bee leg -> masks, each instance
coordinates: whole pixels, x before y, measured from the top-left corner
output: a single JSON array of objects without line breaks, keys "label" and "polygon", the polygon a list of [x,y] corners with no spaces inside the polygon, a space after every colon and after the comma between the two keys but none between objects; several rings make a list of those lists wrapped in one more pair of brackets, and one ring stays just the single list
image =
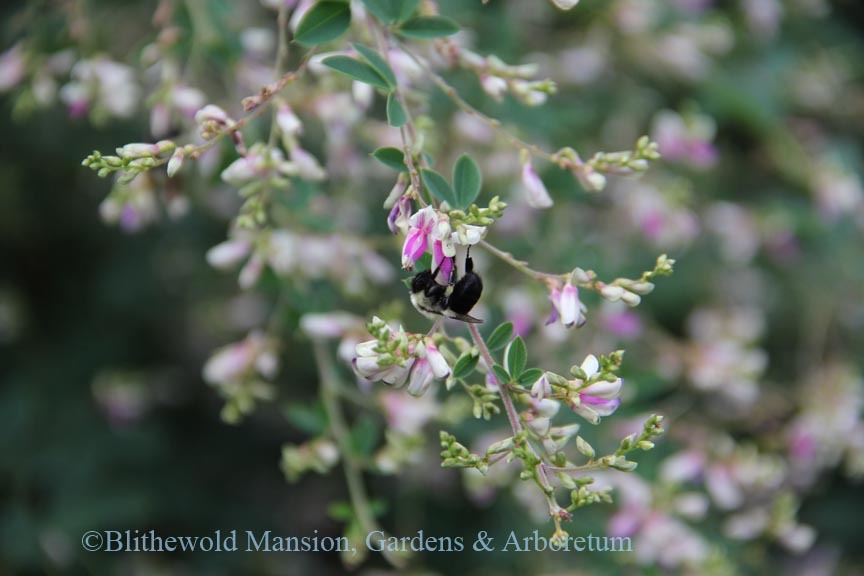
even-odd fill
[{"label": "bee leg", "polygon": [[465,267],[465,275],[473,273],[473,261],[470,255],[470,245],[469,245],[466,252]]}]

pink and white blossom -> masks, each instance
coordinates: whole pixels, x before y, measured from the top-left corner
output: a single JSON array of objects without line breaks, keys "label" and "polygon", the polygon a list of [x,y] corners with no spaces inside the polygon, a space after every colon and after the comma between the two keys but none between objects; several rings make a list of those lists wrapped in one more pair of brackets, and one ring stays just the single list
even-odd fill
[{"label": "pink and white blossom", "polygon": [[437,222],[437,218],[435,210],[431,206],[427,206],[414,214],[409,220],[409,229],[403,245],[402,256],[402,267],[410,271],[416,262],[422,255],[426,253],[429,242],[429,237],[432,233]]}]

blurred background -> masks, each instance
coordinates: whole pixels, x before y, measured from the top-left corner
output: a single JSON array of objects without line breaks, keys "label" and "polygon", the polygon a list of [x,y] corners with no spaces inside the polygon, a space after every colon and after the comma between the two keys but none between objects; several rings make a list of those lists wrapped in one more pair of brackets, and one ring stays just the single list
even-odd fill
[{"label": "blurred background", "polygon": [[[456,42],[512,64],[534,62],[559,88],[544,106],[527,107],[509,96],[498,103],[469,71],[441,69],[466,100],[548,149],[572,146],[581,152],[627,149],[644,132],[656,139],[665,158],[642,179],[611,178],[606,192],[587,193],[569,173],[537,164],[556,205],[548,211],[531,211],[520,192],[517,153],[501,137],[478,125],[423,79],[412,79],[418,121],[441,160],[468,150],[484,167],[484,198],[499,194],[512,206],[488,239],[544,271],[592,268],[603,278],[636,277],[663,251],[677,260],[676,271],[635,309],[617,308],[588,293],[589,325],[573,334],[542,325],[549,310],[545,291],[484,252],[474,255],[487,283],[482,317],[520,321],[537,362],[577,363],[588,353],[627,348],[624,378],[630,390],[620,411],[606,422],[615,433],[650,411],[669,416],[669,435],[634,474],[655,492],[655,504],[671,493],[668,460],[685,453],[720,463],[742,498],[731,503],[717,482],[693,485],[713,502],[704,517],[656,537],[691,543],[691,551],[645,559],[623,554],[424,554],[415,565],[432,573],[502,574],[707,573],[861,574],[862,570],[864,427],[861,423],[864,304],[864,194],[861,183],[864,116],[864,6],[853,0],[585,0],[568,13],[540,0],[439,1],[440,10],[466,28]],[[347,499],[340,470],[287,483],[279,465],[284,443],[301,444],[320,429],[317,374],[308,340],[297,327],[303,314],[341,309],[365,318],[384,310],[419,332],[428,324],[408,307],[399,273],[399,242],[388,237],[382,205],[394,178],[368,158],[387,130],[379,100],[344,124],[333,120],[316,103],[338,89],[351,94],[342,80],[312,78],[285,92],[307,127],[303,143],[329,170],[328,182],[297,186],[279,205],[312,234],[346,231],[365,237],[392,269],[390,282],[349,285],[350,268],[321,277],[280,277],[267,271],[254,291],[239,291],[236,276],[209,267],[204,254],[223,240],[240,199],[217,175],[233,158],[230,147],[221,147],[204,169],[185,168],[178,179],[153,178],[161,204],[145,222],[118,224],[101,205],[112,186],[79,164],[90,152],[161,138],[157,108],[168,88],[195,87],[191,105],[214,102],[239,115],[239,101],[272,78],[277,13],[265,2],[66,1],[6,2],[0,11],[0,455],[0,574],[264,574],[343,573],[339,556],[320,554],[86,554],[78,543],[85,530],[155,529],[164,534],[193,535],[229,529],[341,535],[343,527],[331,505]],[[465,535],[548,529],[518,490],[478,488],[456,471],[439,469],[436,422],[422,428],[421,457],[396,475],[368,474],[368,492],[380,503],[381,523],[397,534]],[[221,420],[222,398],[202,380],[202,367],[214,350],[274,321],[280,328],[280,374],[275,380],[276,397],[235,426]],[[84,98],[74,88],[76,62],[101,58],[130,68],[111,72],[118,85]],[[387,411],[349,412],[359,451],[370,455],[383,444]],[[573,532],[603,534],[622,503],[579,512]],[[805,546],[774,527],[787,508],[816,533]],[[196,132],[175,98],[167,133],[181,141]],[[490,424],[470,420],[446,428],[480,443]],[[465,405],[439,391],[442,410],[454,421]],[[774,520],[766,528],[745,513],[766,508]],[[248,128],[250,143],[266,134],[266,118]],[[389,568],[374,554],[360,571]],[[351,370],[338,363],[341,378],[352,385]]]}]

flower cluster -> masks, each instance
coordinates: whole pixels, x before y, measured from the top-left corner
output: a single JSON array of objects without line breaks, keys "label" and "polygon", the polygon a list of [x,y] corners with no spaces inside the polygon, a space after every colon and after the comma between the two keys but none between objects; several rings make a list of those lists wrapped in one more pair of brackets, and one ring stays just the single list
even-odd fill
[{"label": "flower cluster", "polygon": [[368,324],[368,329],[375,339],[356,344],[356,357],[351,362],[357,375],[372,381],[380,381],[398,388],[408,383],[407,392],[414,396],[421,396],[426,393],[434,379],[446,379],[451,373],[451,369],[444,357],[430,338],[406,333],[402,327],[395,331],[380,318],[376,317]]}]

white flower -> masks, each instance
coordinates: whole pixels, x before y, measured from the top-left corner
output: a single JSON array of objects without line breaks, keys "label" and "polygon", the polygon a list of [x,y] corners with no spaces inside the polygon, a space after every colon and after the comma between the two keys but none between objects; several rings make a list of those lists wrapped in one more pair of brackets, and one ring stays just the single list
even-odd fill
[{"label": "white flower", "polygon": [[505,80],[497,76],[487,74],[483,74],[480,79],[481,85],[484,91],[496,100],[500,101],[505,93],[507,92],[508,87]]},{"label": "white flower", "polygon": [[306,335],[314,339],[330,339],[340,337],[348,331],[362,326],[361,319],[352,314],[345,312],[333,312],[329,313],[311,313],[303,315],[300,321],[300,328]]},{"label": "white flower", "polygon": [[373,86],[364,82],[356,81],[352,83],[352,95],[356,103],[363,109],[368,109],[371,105],[375,94],[375,90]]},{"label": "white flower", "polygon": [[552,0],[553,4],[557,7],[562,10],[569,10],[575,7],[579,2],[579,0]]},{"label": "white flower", "polygon": [[320,181],[326,179],[326,173],[316,158],[311,154],[298,146],[291,149],[291,160],[296,166],[298,175],[303,179],[309,181]]},{"label": "white flower", "polygon": [[252,376],[254,372],[271,379],[278,369],[278,359],[275,354],[275,345],[263,333],[255,331],[249,334],[244,340],[227,345],[217,350],[206,363],[203,369],[203,377],[208,383],[216,385],[231,385],[239,383],[245,378]]},{"label": "white flower", "polygon": [[538,400],[542,400],[552,393],[551,387],[545,371],[542,376],[532,385],[531,391],[531,395]]},{"label": "white flower", "polygon": [[525,196],[529,205],[539,209],[548,208],[552,206],[553,202],[542,180],[533,167],[530,161],[523,163],[522,174],[522,186],[525,192]]},{"label": "white flower", "polygon": [[196,112],[194,118],[196,123],[201,124],[208,122],[215,122],[219,124],[227,124],[231,122],[231,120],[227,113],[219,106],[208,104]]},{"label": "white flower", "polygon": [[457,229],[451,236],[453,243],[469,246],[467,245],[474,245],[480,242],[486,231],[486,227],[484,226],[462,224],[457,227]]},{"label": "white flower", "polygon": [[250,241],[244,238],[225,241],[219,244],[210,249],[206,254],[206,260],[212,267],[222,270],[229,270],[236,266],[248,256],[252,246]]},{"label": "white flower", "polygon": [[282,133],[288,136],[297,136],[302,133],[303,127],[301,120],[296,116],[291,107],[286,104],[279,107],[277,114],[277,123]]},{"label": "white flower", "polygon": [[579,327],[585,323],[585,317],[582,311],[582,304],[579,298],[578,288],[568,280],[564,287],[560,290],[555,286],[550,293],[550,299],[553,305],[553,312],[547,324],[554,322],[559,319],[566,328]]},{"label": "white flower", "polygon": [[[578,414],[593,424],[599,423],[600,417],[607,416],[615,412],[621,403],[619,395],[622,384],[621,378],[617,378],[613,381],[599,380],[581,389],[578,394],[578,399],[571,400],[571,408]],[[600,367],[598,359],[593,355],[588,355],[580,367],[588,380],[597,375]]]}]

